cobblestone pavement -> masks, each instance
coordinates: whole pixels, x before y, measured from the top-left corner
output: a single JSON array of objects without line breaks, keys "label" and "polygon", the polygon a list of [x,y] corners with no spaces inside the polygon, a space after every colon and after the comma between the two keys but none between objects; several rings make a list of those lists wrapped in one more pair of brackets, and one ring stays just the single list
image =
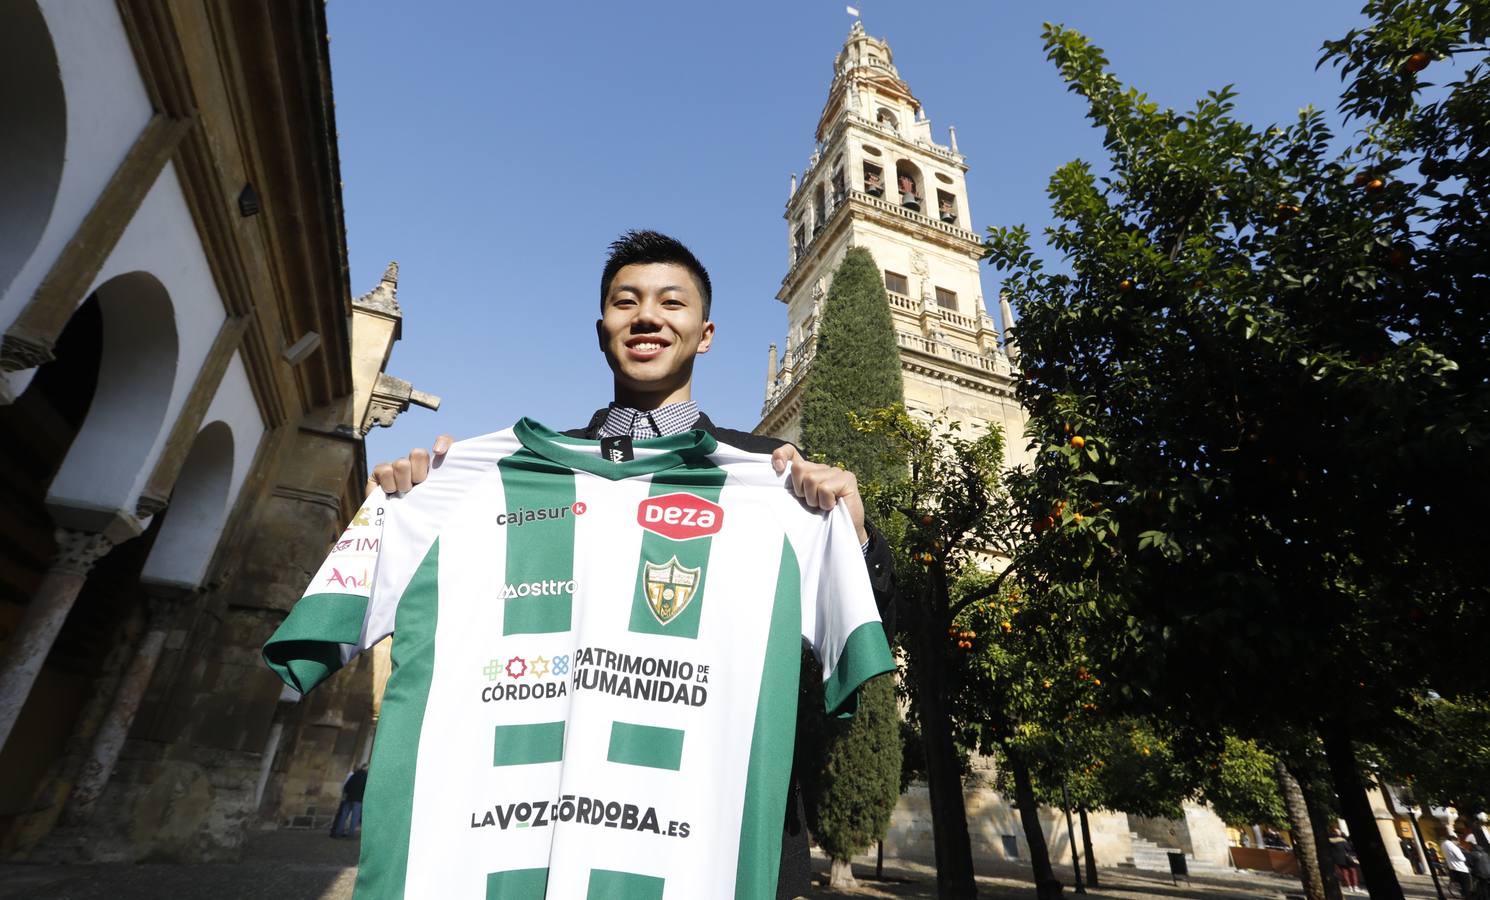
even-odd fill
[{"label": "cobblestone pavement", "polygon": [[[1086,900],[1131,900],[1135,898],[1204,898],[1208,900],[1283,900],[1288,896],[1302,897],[1299,880],[1260,872],[1179,880],[1177,885],[1165,874],[1122,868],[1099,868],[1100,888],[1087,888]],[[847,898],[884,898],[892,900],[935,900],[935,871],[931,866],[896,860],[885,860],[883,881],[875,881],[873,857],[856,858],[853,866],[859,888],[835,892],[821,887],[806,895],[813,900],[843,900]],[[985,900],[1035,900],[1028,865],[1010,864],[978,866],[979,897]],[[1408,898],[1436,898],[1430,878],[1410,876],[1399,879]],[[1056,872],[1066,885],[1065,897],[1075,898],[1070,870]],[[814,850],[814,858],[823,883],[827,876],[827,864]],[[1362,895],[1346,895],[1349,900],[1366,897]]]},{"label": "cobblestone pavement", "polygon": [[[333,840],[321,831],[278,831],[251,837],[240,862],[183,865],[167,863],[105,864],[75,866],[0,865],[0,900],[321,900],[351,900],[358,849],[356,840]],[[1174,885],[1166,876],[1127,869],[1101,869],[1101,888],[1088,889],[1087,900],[1131,900],[1137,898],[1204,898],[1208,900],[1278,900],[1301,893],[1296,880],[1261,874],[1200,878]],[[873,880],[873,859],[865,858],[854,862],[859,888],[847,891],[812,890],[810,900],[843,900],[847,898],[886,898],[890,900],[934,900],[935,873],[929,866],[887,859],[882,882]],[[980,897],[990,900],[1034,900],[1027,867],[1009,864],[995,868],[980,866]],[[1435,898],[1431,883],[1425,876],[1401,879],[1409,898]],[[826,883],[827,861],[814,854],[821,881]]]},{"label": "cobblestone pavement", "polygon": [[240,862],[179,865],[168,863],[126,863],[64,866],[0,865],[0,900],[226,900],[350,900],[359,850],[356,839],[334,840],[324,832],[282,830],[251,837]]}]

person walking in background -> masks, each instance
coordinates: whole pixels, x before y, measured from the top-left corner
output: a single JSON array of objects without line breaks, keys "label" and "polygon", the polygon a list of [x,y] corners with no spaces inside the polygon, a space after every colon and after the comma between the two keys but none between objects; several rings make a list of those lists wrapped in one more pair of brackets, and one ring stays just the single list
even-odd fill
[{"label": "person walking in background", "polygon": [[1490,851],[1479,845],[1474,834],[1461,821],[1460,826],[1462,830],[1460,836],[1474,893],[1466,895],[1479,900],[1490,900]]},{"label": "person walking in background", "polygon": [[332,825],[331,837],[336,838],[351,837],[360,827],[363,799],[367,781],[367,766],[362,766],[349,775],[344,783],[340,804]]},{"label": "person walking in background", "polygon": [[1416,843],[1412,838],[1405,836],[1399,839],[1399,844],[1403,853],[1413,870],[1414,874],[1419,875],[1424,874]]},{"label": "person walking in background", "polygon": [[1459,822],[1455,828],[1456,835],[1447,837],[1442,841],[1441,850],[1445,867],[1450,878],[1459,888],[1462,896],[1466,898],[1472,897],[1474,888],[1465,851],[1462,845],[1460,831],[1465,827]]},{"label": "person walking in background", "polygon": [[1333,863],[1337,866],[1344,889],[1353,893],[1359,893],[1359,863],[1353,846],[1347,837],[1343,835],[1338,827],[1331,827],[1329,840]]}]

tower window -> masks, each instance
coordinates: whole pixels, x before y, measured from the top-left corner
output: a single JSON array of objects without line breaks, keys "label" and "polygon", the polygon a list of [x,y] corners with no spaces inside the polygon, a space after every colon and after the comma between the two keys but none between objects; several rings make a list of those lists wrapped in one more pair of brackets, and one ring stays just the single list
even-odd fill
[{"label": "tower window", "polygon": [[921,174],[918,168],[907,160],[899,160],[896,164],[897,185],[900,202],[904,208],[920,212],[922,207],[921,180]]},{"label": "tower window", "polygon": [[834,171],[831,179],[832,189],[832,205],[835,208],[844,202],[846,195],[844,173],[840,167]]},{"label": "tower window", "polygon": [[894,114],[887,109],[882,108],[878,110],[876,118],[877,123],[888,128],[893,131],[898,131],[898,121]]},{"label": "tower window", "polygon": [[935,293],[936,301],[939,307],[954,311],[958,310],[957,294],[953,291],[939,287],[935,287]]},{"label": "tower window", "polygon": [[806,245],[806,230],[805,225],[799,224],[795,230],[794,239],[794,250],[796,255],[799,256],[804,252]]},{"label": "tower window", "polygon": [[886,270],[884,274],[885,287],[888,292],[904,295],[908,295],[908,279],[904,275]]},{"label": "tower window", "polygon": [[865,162],[863,166],[864,184],[865,193],[878,197],[884,197],[884,188],[883,171],[881,167],[873,163]]},{"label": "tower window", "polygon": [[937,193],[938,209],[938,215],[941,221],[947,223],[955,225],[958,221],[958,216],[955,195],[938,189]]}]

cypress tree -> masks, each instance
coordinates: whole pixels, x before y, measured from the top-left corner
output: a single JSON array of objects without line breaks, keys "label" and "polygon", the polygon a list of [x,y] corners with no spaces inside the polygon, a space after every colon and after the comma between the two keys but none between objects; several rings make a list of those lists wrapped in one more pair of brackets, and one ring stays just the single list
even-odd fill
[{"label": "cypress tree", "polygon": [[854,430],[847,414],[851,411],[862,415],[903,401],[903,386],[898,349],[881,273],[872,255],[866,248],[850,248],[835,272],[817,324],[817,351],[807,378],[802,409],[802,440],[805,452],[853,471],[861,481],[883,481],[893,473],[890,455],[882,441],[869,439]]},{"label": "cypress tree", "polygon": [[[877,264],[868,249],[851,247],[835,273],[818,321],[816,356],[807,377],[802,413],[803,450],[815,458],[853,470],[862,482],[881,481],[895,473],[889,454],[881,439],[867,437],[854,430],[848,412],[864,414],[904,401],[900,364],[887,297]],[[863,686],[854,718],[823,722],[821,690],[804,692],[815,700],[805,703],[804,744],[817,763],[802,767],[809,828],[823,849],[833,860],[832,887],[853,885],[849,859],[883,837],[900,791],[901,750],[899,718],[892,679],[882,675]]]}]

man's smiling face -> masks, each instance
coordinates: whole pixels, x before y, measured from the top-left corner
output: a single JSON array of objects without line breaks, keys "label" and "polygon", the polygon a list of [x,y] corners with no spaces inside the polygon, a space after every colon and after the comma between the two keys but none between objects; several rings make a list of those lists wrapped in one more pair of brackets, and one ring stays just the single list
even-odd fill
[{"label": "man's smiling face", "polygon": [[689,399],[694,356],[710,349],[715,325],[704,318],[704,305],[698,285],[689,269],[673,263],[630,264],[617,271],[604,298],[601,318],[597,323],[597,336],[615,378],[618,404],[640,406],[653,406]]}]

